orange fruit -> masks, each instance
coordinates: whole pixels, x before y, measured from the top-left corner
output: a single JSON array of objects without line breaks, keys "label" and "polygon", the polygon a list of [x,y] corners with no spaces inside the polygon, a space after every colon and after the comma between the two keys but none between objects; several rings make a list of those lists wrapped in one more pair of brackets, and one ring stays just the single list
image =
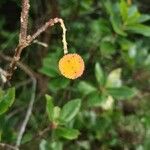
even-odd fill
[{"label": "orange fruit", "polygon": [[73,53],[74,54],[67,54],[62,57],[59,61],[59,69],[62,75],[66,77],[67,78],[71,79],[75,79],[79,77],[83,74],[85,64],[84,66],[84,62],[81,56],[77,54]]}]

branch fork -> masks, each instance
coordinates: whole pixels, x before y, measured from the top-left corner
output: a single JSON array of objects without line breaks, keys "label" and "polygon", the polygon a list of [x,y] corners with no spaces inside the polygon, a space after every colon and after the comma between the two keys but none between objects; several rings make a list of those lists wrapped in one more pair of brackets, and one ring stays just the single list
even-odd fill
[{"label": "branch fork", "polygon": [[[29,35],[27,34],[28,26],[28,20],[30,4],[29,5],[29,0],[22,0],[22,10],[20,20],[20,27],[19,42],[16,48],[15,49],[15,53],[13,57],[11,62],[10,62],[8,70],[5,71],[5,75],[4,75],[6,79],[5,82],[10,80],[11,79],[13,74],[17,67],[16,66],[18,61],[20,60],[22,51],[27,47],[42,33],[50,27],[55,25],[56,23],[60,23],[60,25],[63,31],[62,36],[62,40],[64,52],[64,54],[67,54],[68,52],[66,38],[66,30],[67,32],[63,19],[59,18],[50,19],[49,21],[48,21],[36,31],[33,35]],[[1,71],[0,73],[1,75]]]}]

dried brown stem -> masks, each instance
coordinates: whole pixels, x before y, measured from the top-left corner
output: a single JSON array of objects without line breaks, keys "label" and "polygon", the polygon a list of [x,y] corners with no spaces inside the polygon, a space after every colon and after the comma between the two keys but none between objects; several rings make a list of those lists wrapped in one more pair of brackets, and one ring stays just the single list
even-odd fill
[{"label": "dried brown stem", "polygon": [[42,33],[46,30],[51,26],[52,26],[56,23],[55,20],[56,19],[51,19],[48,21],[41,27],[31,36],[29,35],[27,39],[28,43],[30,43],[35,39]]},{"label": "dried brown stem", "polygon": [[[22,138],[26,128],[28,122],[32,113],[33,105],[35,100],[36,86],[36,79],[34,75],[34,72],[28,67],[22,63],[21,62],[17,62],[17,65],[31,78],[32,82],[32,90],[31,94],[32,93],[30,101],[25,117],[25,119],[24,119],[19,131],[16,143],[16,147],[18,148],[20,146]],[[14,59],[7,56],[2,53],[0,53],[0,57],[7,61],[11,61]],[[17,148],[16,150],[18,150]]]},{"label": "dried brown stem", "polygon": [[19,43],[16,48],[15,51],[14,57],[13,58],[9,66],[9,70],[8,68],[6,79],[9,80],[10,80],[13,73],[16,68],[16,65],[19,60],[20,60],[20,56],[23,49],[27,46],[28,46],[27,41],[26,43],[27,34],[28,18],[30,5],[29,4],[29,0],[22,0],[22,8],[20,20],[20,30]]},{"label": "dried brown stem", "polygon": [[[25,48],[31,44],[37,37],[51,26],[52,26],[57,23],[60,23],[62,30],[63,28],[62,40],[63,44],[64,54],[68,53],[66,38],[66,28],[62,19],[61,18],[57,18],[51,19],[47,22],[40,28],[31,36],[29,34],[27,37],[27,29],[28,21],[29,9],[30,5],[29,4],[29,0],[22,0],[22,10],[20,20],[21,25],[20,30],[19,44],[17,46],[15,50],[15,53],[12,59],[8,69],[6,72],[5,77],[7,81],[10,80],[13,74],[16,69],[17,62],[20,60],[21,54],[24,48]],[[0,73],[1,75],[1,71]]]},{"label": "dried brown stem", "polygon": [[16,69],[16,65],[17,63],[20,59],[22,51],[25,47],[29,46],[33,41],[35,39],[42,33],[46,30],[51,26],[52,26],[57,23],[60,23],[63,30],[62,39],[63,37],[62,42],[63,42],[64,54],[68,53],[67,47],[66,36],[66,30],[63,20],[60,18],[53,18],[55,19],[51,19],[47,22],[40,28],[31,36],[29,36],[31,35],[27,36],[27,40],[23,42],[19,42],[18,46],[16,47],[14,56],[9,66],[9,68],[7,72],[7,77],[6,75],[7,80],[10,80],[13,74],[13,73]]},{"label": "dried brown stem", "polygon": [[56,18],[57,20],[60,24],[63,31],[62,38],[63,47],[64,51],[64,54],[67,54],[68,52],[66,38],[66,32],[67,30],[65,26],[64,21],[60,18]]},{"label": "dried brown stem", "polygon": [[47,22],[40,28],[38,29],[36,33],[35,32],[32,36],[28,36],[27,41],[29,45],[34,39],[35,39],[42,33],[46,30],[51,26],[55,25],[56,23],[60,23],[61,27],[63,31],[62,38],[63,47],[64,51],[64,54],[68,53],[67,45],[66,38],[66,30],[67,32],[63,19],[59,18],[53,18],[55,19],[51,19]]},{"label": "dried brown stem", "polygon": [[20,34],[19,43],[21,44],[25,42],[26,42],[27,33],[28,19],[30,5],[29,4],[29,0],[22,0],[22,10],[20,20],[21,27],[20,28]]},{"label": "dried brown stem", "polygon": [[19,131],[16,143],[16,146],[19,147],[21,143],[24,133],[26,129],[26,127],[30,118],[31,114],[32,114],[33,106],[35,100],[36,86],[36,80],[33,76],[31,71],[30,73],[30,70],[28,70],[29,74],[30,77],[31,75],[32,81],[32,93],[29,105],[28,104],[28,108],[24,119]]},{"label": "dried brown stem", "polygon": [[[51,26],[52,26],[57,23],[61,23],[60,24],[63,30],[62,38],[63,38],[62,40],[63,44],[64,54],[68,53],[66,38],[66,30],[63,20],[60,18],[53,18],[55,19],[51,19],[47,22],[40,28],[31,36],[29,36],[31,35],[27,36],[27,40],[23,42],[19,42],[18,46],[16,47],[14,56],[9,66],[9,68],[7,72],[7,77],[6,75],[7,80],[10,80],[12,76],[14,71],[15,71],[17,62],[20,60],[21,54],[23,49],[31,44],[37,37]],[[20,40],[22,40],[21,38]]]},{"label": "dried brown stem", "polygon": [[6,79],[9,80],[10,80],[13,74],[13,73],[16,69],[16,65],[19,60],[20,60],[20,56],[22,51],[26,46],[27,45],[21,45],[19,43],[15,50],[15,53],[12,60],[11,61],[11,62],[7,71],[7,74]]}]

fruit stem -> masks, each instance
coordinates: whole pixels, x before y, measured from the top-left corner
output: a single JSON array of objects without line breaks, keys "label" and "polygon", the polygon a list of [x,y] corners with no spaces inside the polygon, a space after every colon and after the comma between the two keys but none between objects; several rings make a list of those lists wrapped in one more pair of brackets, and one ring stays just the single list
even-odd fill
[{"label": "fruit stem", "polygon": [[63,45],[64,54],[67,54],[68,52],[67,44],[66,37],[66,32],[67,30],[64,23],[63,19],[59,18],[55,18],[56,22],[59,22],[63,31],[62,37],[62,41]]}]

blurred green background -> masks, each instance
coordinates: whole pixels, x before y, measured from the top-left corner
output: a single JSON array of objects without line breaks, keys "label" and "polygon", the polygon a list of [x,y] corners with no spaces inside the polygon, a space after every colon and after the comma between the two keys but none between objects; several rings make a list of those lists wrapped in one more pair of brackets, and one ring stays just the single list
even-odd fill
[{"label": "blurred green background", "polygon": [[[20,149],[25,150],[121,150],[150,150],[150,53],[150,0],[31,0],[30,4],[29,29],[28,33],[31,34],[35,31],[50,18],[59,17],[63,18],[67,29],[67,40],[70,53],[77,53],[81,55],[85,62],[85,72],[81,77],[75,80],[70,80],[65,78],[59,73],[58,66],[59,59],[63,56],[62,35],[62,31],[59,25],[55,25],[39,36],[37,41],[45,43],[49,46],[45,47],[35,42],[23,51],[21,61],[25,65],[32,71],[37,81],[35,101],[32,114],[27,126],[21,145]],[[3,97],[4,91],[11,87],[15,87],[16,91],[16,97],[14,103],[7,112],[0,116],[0,141],[3,143],[15,144],[18,132],[26,112],[30,100],[33,93],[31,78],[20,68],[16,70],[11,82],[5,85],[1,83],[0,98]],[[19,20],[21,8],[21,1],[15,0],[0,0],[0,68],[7,68],[9,63],[2,55],[13,57],[14,49],[18,42],[20,24]],[[81,106],[76,116],[65,124],[66,129],[71,128],[78,132],[66,131],[53,133],[53,129],[38,137],[34,138],[38,133],[47,127],[51,123],[46,112],[46,105],[45,94],[49,94],[53,99],[54,105],[61,107],[71,100],[78,99],[81,101]],[[0,150],[3,149],[0,145]]]}]

